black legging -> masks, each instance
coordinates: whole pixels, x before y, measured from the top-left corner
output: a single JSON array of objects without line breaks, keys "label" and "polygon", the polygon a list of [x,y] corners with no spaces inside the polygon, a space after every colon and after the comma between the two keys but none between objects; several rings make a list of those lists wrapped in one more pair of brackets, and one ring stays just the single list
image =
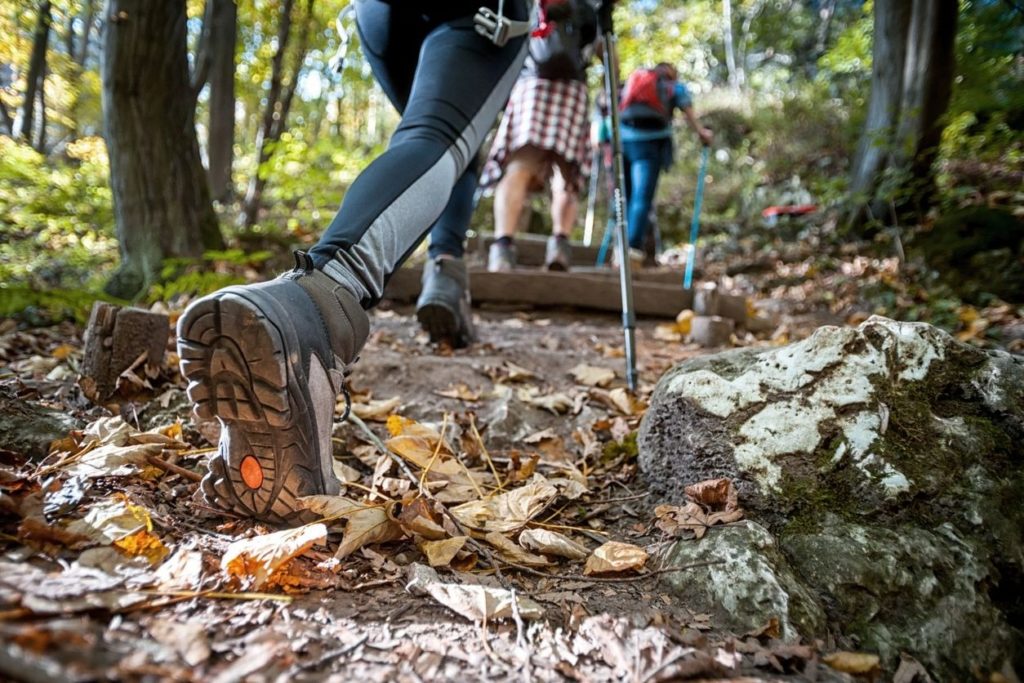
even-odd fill
[{"label": "black legging", "polygon": [[[406,1],[356,0],[356,15],[362,46],[376,77],[398,107],[405,110],[387,150],[361,173],[346,193],[341,208],[311,253],[316,266],[347,288],[369,308],[379,301],[387,278],[413,250],[447,206],[454,187],[472,163],[487,132],[505,104],[526,55],[526,38],[520,37],[499,48],[474,31],[472,15],[481,4],[496,8],[497,0],[482,3],[459,0]],[[529,14],[526,0],[505,0],[504,13],[512,19],[526,20]]]}]

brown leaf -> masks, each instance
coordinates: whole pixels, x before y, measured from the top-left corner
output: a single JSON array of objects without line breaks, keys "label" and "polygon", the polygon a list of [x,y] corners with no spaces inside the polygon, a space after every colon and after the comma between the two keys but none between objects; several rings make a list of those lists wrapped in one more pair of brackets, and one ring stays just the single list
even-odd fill
[{"label": "brown leaf", "polygon": [[906,653],[901,653],[901,657],[899,665],[893,676],[892,683],[933,683],[933,680],[925,668],[915,659]]},{"label": "brown leaf", "polygon": [[610,409],[626,416],[640,415],[646,410],[646,406],[638,399],[633,396],[627,389],[621,387],[610,390],[596,389],[590,389],[589,396]]},{"label": "brown leaf", "polygon": [[698,503],[711,509],[729,512],[738,509],[738,500],[737,493],[731,479],[724,478],[706,480],[686,486],[684,490],[685,494]]},{"label": "brown leaf", "polygon": [[545,566],[551,563],[545,558],[529,552],[499,532],[489,532],[483,538],[494,547],[501,559],[512,564],[526,566]]},{"label": "brown leaf", "polygon": [[459,552],[465,545],[468,539],[468,536],[457,536],[441,540],[429,541],[422,542],[419,547],[427,558],[428,562],[431,567],[443,566],[449,565]]},{"label": "brown leaf", "polygon": [[583,574],[589,575],[642,569],[649,555],[644,549],[634,545],[615,541],[609,541],[594,550],[587,560]]}]

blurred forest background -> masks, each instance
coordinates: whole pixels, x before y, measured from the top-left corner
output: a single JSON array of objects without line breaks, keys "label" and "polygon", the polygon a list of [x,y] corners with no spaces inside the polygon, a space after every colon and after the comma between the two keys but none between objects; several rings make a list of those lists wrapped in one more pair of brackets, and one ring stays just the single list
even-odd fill
[{"label": "blurred forest background", "polygon": [[[370,75],[354,33],[345,45],[334,25],[347,0],[0,0],[0,281],[0,314],[34,322],[86,315],[94,298],[150,302],[203,292],[267,273],[287,263],[291,246],[311,243],[330,220],[354,175],[385,145],[397,117]],[[704,211],[709,258],[739,250],[772,252],[782,244],[809,244],[816,253],[783,275],[799,280],[827,268],[862,282],[870,310],[958,329],[967,324],[964,301],[979,307],[1024,299],[1021,217],[1024,213],[1024,5],[1018,0],[622,0],[617,7],[622,71],[663,60],[677,64],[703,118],[717,132]],[[658,220],[667,247],[683,240],[688,229],[699,155],[693,135],[679,130],[676,165],[661,184]],[[765,206],[813,203],[814,215],[770,224],[761,216]],[[851,244],[868,257],[867,266],[842,265]],[[479,230],[492,222],[487,199],[473,218]],[[331,64],[340,47],[346,55],[339,73]],[[591,74],[595,94],[600,85],[600,65]]]}]

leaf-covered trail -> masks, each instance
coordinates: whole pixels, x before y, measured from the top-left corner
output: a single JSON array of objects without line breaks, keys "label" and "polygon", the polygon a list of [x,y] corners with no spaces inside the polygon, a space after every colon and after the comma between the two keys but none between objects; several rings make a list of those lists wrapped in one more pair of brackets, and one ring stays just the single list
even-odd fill
[{"label": "leaf-covered trail", "polygon": [[[341,500],[375,500],[388,511],[394,542],[356,542],[341,561],[332,555],[359,524],[356,514],[272,574],[269,583],[256,585],[252,562],[226,563],[232,543],[273,531],[247,520],[228,520],[193,500],[195,476],[216,433],[215,423],[193,426],[172,366],[139,373],[131,381],[152,384],[113,419],[82,401],[73,385],[79,345],[66,328],[6,337],[11,373],[2,378],[4,392],[80,415],[91,426],[57,447],[42,470],[9,452],[3,463],[3,576],[0,580],[0,635],[7,644],[0,670],[30,679],[320,680],[324,678],[382,680],[652,680],[688,676],[735,676],[744,671],[825,673],[812,647],[771,644],[772,625],[745,639],[716,631],[710,615],[693,613],[674,599],[655,573],[670,540],[636,476],[634,438],[647,394],[666,367],[701,350],[658,338],[654,323],[642,322],[638,335],[642,389],[634,399],[622,389],[621,331],[615,318],[558,313],[483,312],[479,317],[480,343],[465,352],[431,348],[407,311],[380,311],[372,337],[352,375],[354,409],[382,439],[427,435],[427,452],[452,451],[447,470],[431,462],[417,470],[417,450],[403,451],[422,483],[454,499],[461,526],[436,514],[439,503],[424,504],[417,518],[386,500],[416,503],[415,487],[353,423],[339,423],[335,431],[337,472],[350,481]],[[484,520],[469,543],[437,568],[440,586],[407,586],[416,565],[424,571],[432,522],[455,540],[476,519]],[[622,543],[584,576],[582,561],[559,559],[550,539],[558,537],[590,552],[609,539]],[[516,591],[513,619],[496,619],[502,612],[473,585],[491,586],[495,595]],[[519,502],[530,506],[523,523],[506,524]],[[483,486],[484,500],[456,505],[475,486]],[[521,495],[511,508],[496,506],[502,492]],[[466,462],[466,480],[453,475],[456,460]],[[525,524],[531,527],[535,552],[526,550]],[[575,477],[588,489],[569,493]],[[169,423],[161,432],[139,432]]]}]

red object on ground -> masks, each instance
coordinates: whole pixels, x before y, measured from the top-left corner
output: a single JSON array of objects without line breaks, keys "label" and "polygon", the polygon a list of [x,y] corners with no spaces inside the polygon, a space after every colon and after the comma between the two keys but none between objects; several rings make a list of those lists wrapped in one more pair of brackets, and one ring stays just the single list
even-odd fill
[{"label": "red object on ground", "polygon": [[807,204],[803,205],[771,206],[765,208],[762,212],[762,217],[767,218],[783,215],[802,215],[812,213],[817,210],[817,206],[812,204]]}]

